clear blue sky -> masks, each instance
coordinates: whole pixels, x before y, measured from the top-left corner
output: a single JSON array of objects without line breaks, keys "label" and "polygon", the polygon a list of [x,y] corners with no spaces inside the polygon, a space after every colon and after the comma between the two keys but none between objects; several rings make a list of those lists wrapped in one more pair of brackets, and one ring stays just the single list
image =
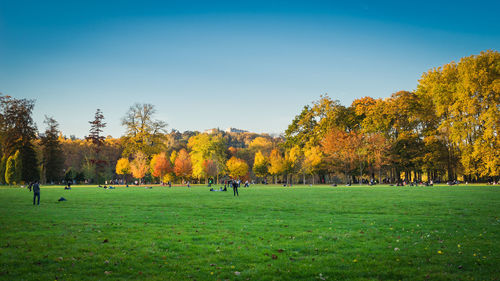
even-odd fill
[{"label": "clear blue sky", "polygon": [[134,102],[155,104],[158,111],[157,117],[169,123],[169,129],[188,130],[235,127],[257,132],[282,133],[300,109],[326,93],[346,105],[362,96],[385,97],[399,90],[414,90],[423,71],[489,49],[500,50],[500,1],[359,1],[213,1],[46,1],[0,0],[0,92],[11,96],[36,99],[34,117],[40,131],[45,130],[44,115],[53,116],[60,124],[60,128],[65,135],[86,136],[96,108],[103,110],[108,126],[104,132],[118,138],[124,131],[119,121]]}]

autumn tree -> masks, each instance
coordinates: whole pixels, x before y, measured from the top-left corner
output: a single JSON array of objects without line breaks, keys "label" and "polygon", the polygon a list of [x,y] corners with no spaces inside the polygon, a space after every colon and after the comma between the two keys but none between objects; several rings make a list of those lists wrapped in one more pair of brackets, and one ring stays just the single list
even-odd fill
[{"label": "autumn tree", "polygon": [[6,167],[7,161],[9,157],[7,155],[3,155],[1,158],[0,163],[0,182],[1,184],[5,184],[6,182],[5,178],[6,172]]},{"label": "autumn tree", "polygon": [[177,155],[177,156],[175,160],[174,173],[175,171],[176,176],[181,178],[183,182],[192,175],[192,166],[190,157],[188,153],[185,149],[181,149]]},{"label": "autumn tree", "polygon": [[6,166],[6,171],[5,178],[6,182],[10,185],[14,184],[18,184],[21,182],[22,178],[21,179],[22,173],[22,160],[20,156],[20,152],[16,150],[16,153],[8,158]]},{"label": "autumn tree", "polygon": [[389,152],[390,146],[388,140],[380,133],[375,133],[366,135],[366,158],[371,168],[372,173],[370,177],[374,178],[374,172],[377,171],[378,173],[379,182],[382,182],[382,170],[383,166],[389,164]]},{"label": "autumn tree", "polygon": [[138,151],[134,154],[134,158],[133,160],[130,164],[130,169],[133,177],[139,180],[139,184],[149,170],[149,169],[146,156],[142,151]]},{"label": "autumn tree", "polygon": [[245,176],[248,172],[248,168],[249,170],[248,164],[243,160],[235,157],[231,157],[227,162],[226,164],[229,174],[230,177],[235,178],[239,178]]},{"label": "autumn tree", "polygon": [[306,174],[310,174],[312,178],[312,184],[314,184],[314,179],[316,174],[319,170],[322,163],[323,158],[323,154],[318,146],[307,146],[309,147],[305,147],[303,152],[304,154],[302,169],[303,174],[304,178],[303,179],[303,183],[306,184],[305,175]]},{"label": "autumn tree", "polygon": [[332,130],[326,135],[321,144],[321,148],[328,158],[331,170],[341,172],[345,175],[346,183],[350,182],[349,178],[352,174],[357,165],[357,150],[360,144],[357,133],[353,132],[347,132],[337,129]]},{"label": "autumn tree", "polygon": [[261,177],[263,178],[267,176],[268,174],[268,170],[269,162],[268,160],[260,150],[255,154],[254,164],[253,167],[253,171],[257,177]]},{"label": "autumn tree", "polygon": [[8,158],[6,166],[5,179],[6,183],[10,185],[14,184],[18,181],[17,177],[18,171],[16,171],[16,159],[15,155],[13,155]]},{"label": "autumn tree", "polygon": [[[291,174],[292,176],[292,184],[293,182],[293,175],[299,172],[302,166],[303,162],[303,153],[300,147],[298,146],[293,146],[285,155],[285,160],[287,168],[287,172]],[[287,184],[288,182],[288,177],[287,179]]]},{"label": "autumn tree", "polygon": [[311,141],[315,141],[310,137],[314,135],[314,131],[317,125],[317,119],[315,113],[310,106],[304,106],[304,107],[300,114],[296,116],[285,132],[285,136],[286,140],[285,144],[288,148],[296,145],[303,147]]},{"label": "autumn tree", "polygon": [[463,58],[457,63],[451,63],[439,68],[431,70],[423,75],[418,85],[417,92],[425,101],[431,101],[438,120],[436,132],[436,140],[441,140],[447,149],[449,167],[448,178],[453,179],[456,168],[455,163],[460,163],[468,180],[477,179],[481,177],[498,177],[500,173],[500,161],[498,123],[500,117],[498,76],[500,76],[500,53],[496,51],[486,51],[477,55]]},{"label": "autumn tree", "polygon": [[117,162],[115,172],[119,175],[123,175],[124,179],[126,175],[130,173],[130,163],[128,159],[129,158],[120,158]]},{"label": "autumn tree", "polygon": [[251,141],[248,148],[255,153],[258,151],[267,155],[270,153],[273,148],[273,142],[269,138],[261,137],[257,137]]},{"label": "autumn tree", "polygon": [[175,163],[175,161],[177,157],[178,152],[174,150],[175,151],[172,151],[169,158],[171,163]]},{"label": "autumn tree", "polygon": [[193,176],[199,179],[204,178],[208,176],[205,169],[204,164],[206,160],[213,160],[216,165],[218,166],[217,171],[222,171],[224,167],[225,151],[225,140],[217,136],[213,136],[208,134],[198,134],[198,135],[191,137],[188,142],[188,148],[191,150],[190,155],[192,163],[192,172]]},{"label": "autumn tree", "polygon": [[143,151],[147,156],[151,156],[154,154],[165,150],[165,136],[167,124],[163,121],[154,119],[154,117],[156,110],[152,104],[141,104],[137,103],[130,107],[124,118],[122,120],[122,124],[126,129],[126,134],[124,137],[124,145],[123,156],[127,157],[133,154],[137,151]]},{"label": "autumn tree", "polygon": [[217,178],[217,183],[218,181],[218,176],[220,172],[219,169],[218,165],[216,161],[211,159],[207,159],[209,160],[204,160],[203,165],[204,172],[207,176],[215,178],[216,176]]},{"label": "autumn tree", "polygon": [[[38,159],[35,151],[33,142],[36,138],[37,130],[36,126],[32,118],[32,114],[34,107],[34,101],[26,99],[16,99],[9,96],[0,95],[0,144],[2,156],[5,157],[6,161],[1,163],[7,163],[7,158],[11,156],[17,151],[19,151],[19,159],[23,164],[20,173],[20,181],[30,182],[39,179]],[[2,166],[0,170],[5,170]]]},{"label": "autumn tree", "polygon": [[286,165],[284,157],[283,157],[278,149],[273,149],[269,157],[269,164],[268,171],[274,178],[274,182],[276,185],[277,181],[276,177],[284,173],[286,169]]},{"label": "autumn tree", "polygon": [[151,167],[152,175],[155,177],[159,177],[162,182],[163,180],[163,176],[167,173],[173,170],[169,160],[167,159],[166,154],[165,152],[162,152],[159,154],[154,155],[151,161]]}]

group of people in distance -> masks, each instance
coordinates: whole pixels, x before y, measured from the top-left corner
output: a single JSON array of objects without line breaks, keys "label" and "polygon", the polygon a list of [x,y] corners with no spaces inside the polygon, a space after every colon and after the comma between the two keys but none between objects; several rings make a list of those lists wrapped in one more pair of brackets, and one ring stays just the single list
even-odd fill
[{"label": "group of people in distance", "polygon": [[222,191],[220,192],[227,191],[227,189],[225,186],[223,189],[222,185],[219,189],[210,188],[210,192],[211,191],[215,192]]},{"label": "group of people in distance", "polygon": [[[239,196],[238,188],[240,187],[241,181],[239,180],[228,180],[230,181],[225,181],[224,186],[223,188],[222,186],[218,189],[210,188],[210,191],[227,191],[227,186],[229,186],[233,188],[233,195],[235,196]],[[30,183],[27,187],[30,192],[33,191],[33,205],[40,205],[40,185],[38,181],[35,181]],[[98,185],[98,187],[101,187],[105,189],[115,189],[115,187],[111,186],[112,185],[108,186],[104,185],[105,186]],[[71,183],[68,182],[67,186],[64,187],[64,190],[71,190]],[[249,187],[249,183],[247,180],[244,185],[245,187]],[[171,187],[171,183],[169,181],[167,186]],[[190,187],[189,181],[186,186]],[[145,187],[150,189],[153,187]]]},{"label": "group of people in distance", "polygon": [[[219,189],[215,189],[211,187],[210,190],[211,192],[226,191],[228,186],[233,188],[233,195],[235,196],[239,196],[238,188],[240,187],[241,181],[239,180],[230,180],[228,181],[224,181],[224,187],[221,186]],[[249,187],[249,185],[248,181],[246,181],[244,186],[247,187]],[[209,182],[209,187],[211,186],[211,182]]]}]

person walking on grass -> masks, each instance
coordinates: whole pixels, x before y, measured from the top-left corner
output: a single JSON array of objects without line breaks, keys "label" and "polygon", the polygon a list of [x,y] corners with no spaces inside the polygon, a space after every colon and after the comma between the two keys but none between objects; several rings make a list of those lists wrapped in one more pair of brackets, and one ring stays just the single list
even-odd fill
[{"label": "person walking on grass", "polygon": [[238,184],[237,182],[233,180],[232,183],[233,190],[234,196],[238,196],[239,198],[238,188]]},{"label": "person walking on grass", "polygon": [[41,204],[40,203],[40,187],[38,181],[35,181],[32,186],[33,191],[34,195],[33,200],[33,205],[35,205],[36,198],[37,199],[37,205]]}]

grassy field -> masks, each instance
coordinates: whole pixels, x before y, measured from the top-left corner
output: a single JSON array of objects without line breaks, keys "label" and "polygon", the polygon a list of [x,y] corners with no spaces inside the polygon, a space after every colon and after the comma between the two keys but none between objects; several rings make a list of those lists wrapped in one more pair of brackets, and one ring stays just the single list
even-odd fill
[{"label": "grassy field", "polygon": [[[21,188],[0,188],[0,280],[256,280],[331,280],[344,279],[367,280],[500,280],[500,187],[462,186],[449,187],[357,187],[299,186],[288,188],[273,186],[256,186],[240,189],[240,198],[234,198],[232,192],[209,192],[207,187],[155,187],[151,190],[138,187],[118,187],[114,190],[78,185],[68,192],[59,187],[42,187],[40,206],[32,206],[32,194]],[[56,202],[63,195],[68,201]]]}]

